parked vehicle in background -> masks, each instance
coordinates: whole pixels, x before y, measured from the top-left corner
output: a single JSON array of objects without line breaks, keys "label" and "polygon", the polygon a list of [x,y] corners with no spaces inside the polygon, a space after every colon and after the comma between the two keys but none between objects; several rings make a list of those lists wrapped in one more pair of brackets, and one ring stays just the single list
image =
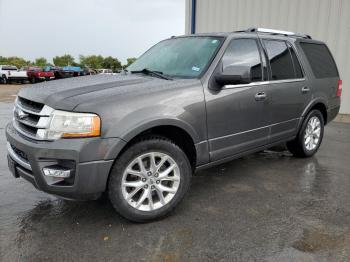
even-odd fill
[{"label": "parked vehicle in background", "polygon": [[112,70],[110,69],[99,69],[97,70],[98,74],[113,75],[114,74]]},{"label": "parked vehicle in background", "polygon": [[97,71],[93,69],[89,68],[84,68],[81,73],[81,75],[85,76],[88,75],[96,75],[97,73]]},{"label": "parked vehicle in background", "polygon": [[64,70],[63,68],[54,66],[49,66],[44,69],[50,71],[54,73],[55,79],[60,79],[73,77],[74,76],[74,72],[70,70]]},{"label": "parked vehicle in background", "polygon": [[73,66],[66,66],[62,68],[62,71],[66,74],[70,75],[71,77],[75,77],[80,76],[83,70],[82,71],[81,67]]},{"label": "parked vehicle in background", "polygon": [[6,127],[9,167],[14,176],[26,178],[39,189],[49,193],[75,199],[92,199],[107,191],[113,207],[123,216],[133,221],[144,222],[164,216],[174,209],[184,197],[189,188],[192,175],[195,170],[206,168],[287,142],[287,147],[294,156],[302,158],[314,156],[321,144],[325,125],[335,118],[339,111],[342,85],[335,62],[328,48],[323,42],[312,40],[310,36],[281,31],[255,28],[238,32],[202,34],[187,36],[173,37],[158,43],[127,68],[127,73],[105,76],[99,75],[82,78],[78,81],[67,80],[57,84],[46,82],[19,91],[15,104],[13,120]]},{"label": "parked vehicle in background", "polygon": [[0,65],[0,77],[1,83],[5,84],[13,82],[19,82],[23,83],[28,80],[27,72],[23,70],[19,70],[16,66],[6,65]]},{"label": "parked vehicle in background", "polygon": [[26,69],[29,80],[32,83],[34,83],[42,81],[47,81],[55,79],[55,77],[54,72],[51,71],[46,69],[46,68],[43,69],[39,67],[30,67]]}]

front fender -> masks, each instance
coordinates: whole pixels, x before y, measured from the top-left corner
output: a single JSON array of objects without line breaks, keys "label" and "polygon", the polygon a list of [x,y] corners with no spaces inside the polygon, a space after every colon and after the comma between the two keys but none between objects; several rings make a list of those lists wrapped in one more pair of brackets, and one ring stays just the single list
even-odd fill
[{"label": "front fender", "polygon": [[[156,105],[147,107],[133,111],[132,110],[123,115],[116,118],[114,123],[109,125],[105,133],[105,137],[117,137],[122,139],[127,142],[129,141],[139,134],[151,128],[159,126],[172,126],[180,128],[187,132],[195,143],[197,143],[203,140],[205,129],[205,118],[199,117],[203,115],[198,113],[199,108],[192,107],[189,111],[182,107],[176,107],[163,104],[164,105]],[[200,135],[197,130],[202,132]]]}]

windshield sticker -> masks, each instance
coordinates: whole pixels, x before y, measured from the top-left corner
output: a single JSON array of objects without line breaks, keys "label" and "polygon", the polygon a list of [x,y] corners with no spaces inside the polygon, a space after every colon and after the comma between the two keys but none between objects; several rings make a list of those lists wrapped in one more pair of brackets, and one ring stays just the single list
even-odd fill
[{"label": "windshield sticker", "polygon": [[200,71],[200,68],[195,66],[194,67],[193,65],[192,70],[198,72]]},{"label": "windshield sticker", "polygon": [[213,41],[210,43],[215,44],[219,41],[217,40],[211,40]]}]

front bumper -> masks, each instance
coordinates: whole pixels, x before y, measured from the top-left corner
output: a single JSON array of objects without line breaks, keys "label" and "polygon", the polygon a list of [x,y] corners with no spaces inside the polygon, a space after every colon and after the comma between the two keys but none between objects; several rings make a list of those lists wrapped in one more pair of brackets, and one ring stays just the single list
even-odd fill
[{"label": "front bumper", "polygon": [[[93,199],[97,197],[106,190],[107,179],[115,157],[116,148],[121,148],[125,142],[117,138],[93,138],[71,139],[62,139],[50,142],[44,141],[37,141],[31,140],[18,133],[14,128],[11,122],[6,126],[6,135],[8,143],[8,150],[9,166],[11,171],[15,177],[21,177],[29,181],[38,189],[45,192],[67,198],[76,199]],[[43,172],[43,168],[53,166],[62,166],[72,170],[70,179],[58,182],[50,177],[45,176]]]}]

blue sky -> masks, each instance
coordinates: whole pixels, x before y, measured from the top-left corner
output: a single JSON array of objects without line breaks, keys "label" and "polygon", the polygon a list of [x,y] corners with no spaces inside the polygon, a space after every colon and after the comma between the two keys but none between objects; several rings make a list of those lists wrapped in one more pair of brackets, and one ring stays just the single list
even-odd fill
[{"label": "blue sky", "polygon": [[0,0],[0,56],[18,56],[32,60],[37,57],[43,56],[50,59],[54,56],[68,53],[78,58],[79,54],[88,55],[93,54],[110,55],[118,58],[124,62],[127,57],[139,56],[152,45],[163,39],[171,36],[184,34],[185,28],[185,0],[62,0],[58,1],[48,0]]}]

